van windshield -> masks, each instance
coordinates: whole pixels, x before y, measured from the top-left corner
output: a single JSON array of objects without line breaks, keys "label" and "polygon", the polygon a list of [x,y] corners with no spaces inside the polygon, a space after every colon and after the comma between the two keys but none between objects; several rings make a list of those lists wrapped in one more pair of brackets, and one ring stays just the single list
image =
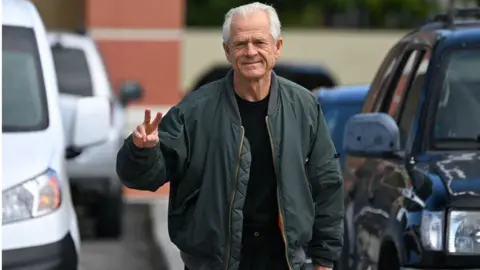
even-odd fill
[{"label": "van windshield", "polygon": [[43,76],[36,39],[33,30],[29,28],[10,26],[2,26],[2,78],[3,82],[2,89],[2,132],[20,132],[44,130],[48,127],[49,122],[47,101]]},{"label": "van windshield", "polygon": [[459,146],[468,148],[470,146],[477,147],[480,142],[480,78],[479,74],[480,66],[480,48],[474,49],[462,49],[452,52],[448,58],[439,101],[436,115],[434,135],[437,144],[454,144],[455,147]]}]

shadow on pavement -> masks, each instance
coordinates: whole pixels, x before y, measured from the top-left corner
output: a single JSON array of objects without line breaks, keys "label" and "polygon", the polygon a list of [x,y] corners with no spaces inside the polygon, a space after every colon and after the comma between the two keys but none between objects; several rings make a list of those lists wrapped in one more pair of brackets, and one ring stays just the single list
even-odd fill
[{"label": "shadow on pavement", "polygon": [[[124,220],[124,233],[122,238],[118,240],[99,240],[85,239],[82,243],[82,253],[79,270],[130,270],[134,269],[153,270],[168,269],[165,264],[164,256],[162,255],[161,250],[157,249],[153,242],[150,213],[148,204],[126,204]],[[88,226],[82,226],[84,230]]]}]

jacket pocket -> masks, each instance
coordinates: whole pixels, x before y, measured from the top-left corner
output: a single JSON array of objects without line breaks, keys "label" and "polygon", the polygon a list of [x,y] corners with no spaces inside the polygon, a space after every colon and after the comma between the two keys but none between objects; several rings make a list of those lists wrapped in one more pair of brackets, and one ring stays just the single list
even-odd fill
[{"label": "jacket pocket", "polygon": [[[196,203],[200,193],[200,189],[197,189],[192,193],[185,198],[180,206],[170,210],[168,214],[168,225],[169,235],[173,243],[180,247],[185,247],[183,246],[187,243],[181,239],[185,238],[186,232],[188,228],[187,225],[192,219],[196,208]],[[184,248],[184,251],[189,251],[187,250]]]},{"label": "jacket pocket", "polygon": [[200,189],[198,189],[193,192],[193,193],[186,197],[180,207],[174,209],[173,208],[169,214],[169,216],[176,216],[184,214],[191,206],[192,208],[192,204],[195,204],[200,192]]}]

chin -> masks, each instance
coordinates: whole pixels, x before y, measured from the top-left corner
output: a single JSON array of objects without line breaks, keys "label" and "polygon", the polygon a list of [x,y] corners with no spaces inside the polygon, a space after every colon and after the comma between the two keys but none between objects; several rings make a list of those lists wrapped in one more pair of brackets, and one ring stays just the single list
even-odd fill
[{"label": "chin", "polygon": [[262,69],[260,70],[242,70],[241,72],[243,76],[244,77],[250,79],[259,79],[265,76],[266,75],[266,71]]}]

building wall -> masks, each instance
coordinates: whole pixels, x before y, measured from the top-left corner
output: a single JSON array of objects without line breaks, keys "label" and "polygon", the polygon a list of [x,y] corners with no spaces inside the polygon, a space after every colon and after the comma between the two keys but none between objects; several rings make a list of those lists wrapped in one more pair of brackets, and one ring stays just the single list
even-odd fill
[{"label": "building wall", "polygon": [[[105,61],[111,75],[112,81],[117,89],[121,81],[134,79],[141,82],[145,90],[145,94],[140,103],[145,106],[156,104],[174,104],[180,100],[180,91],[181,47],[183,35],[185,4],[183,0],[135,0],[86,0],[86,24],[104,56]],[[126,193],[128,197],[142,197],[152,195],[152,193],[135,191],[127,189]],[[167,185],[156,194],[169,192]]]},{"label": "building wall", "polygon": [[181,47],[183,35],[185,0],[138,0],[134,1],[128,0],[86,0],[86,24],[104,56],[114,84],[117,89],[121,81],[134,79],[140,81],[146,90],[145,95],[141,102],[142,105],[159,104],[170,104],[178,102],[180,97],[180,71]]},{"label": "building wall", "polygon": [[[283,31],[284,45],[280,61],[295,62],[301,62],[326,65],[338,78],[342,84],[360,84],[370,82],[379,64],[392,45],[407,32],[405,31],[355,30],[331,29],[291,29],[287,28]],[[201,29],[187,28],[183,44],[182,57],[182,89],[189,89],[200,75],[212,66],[218,63],[226,63],[222,45],[221,29]]]},{"label": "building wall", "polygon": [[[124,80],[137,80],[144,86],[145,94],[141,101],[133,106],[142,111],[142,115],[135,115],[133,119],[129,119],[127,129],[131,131],[130,126],[135,126],[142,121],[143,111],[146,106],[159,105],[165,105],[165,108],[178,102],[181,97],[181,61],[184,21],[185,0],[54,0],[32,0],[39,11],[47,28],[51,30],[62,30],[71,31],[84,25],[96,41],[102,54],[116,91]],[[127,197],[138,197],[143,198],[168,193],[168,185],[155,193],[134,191],[126,189]]]}]

